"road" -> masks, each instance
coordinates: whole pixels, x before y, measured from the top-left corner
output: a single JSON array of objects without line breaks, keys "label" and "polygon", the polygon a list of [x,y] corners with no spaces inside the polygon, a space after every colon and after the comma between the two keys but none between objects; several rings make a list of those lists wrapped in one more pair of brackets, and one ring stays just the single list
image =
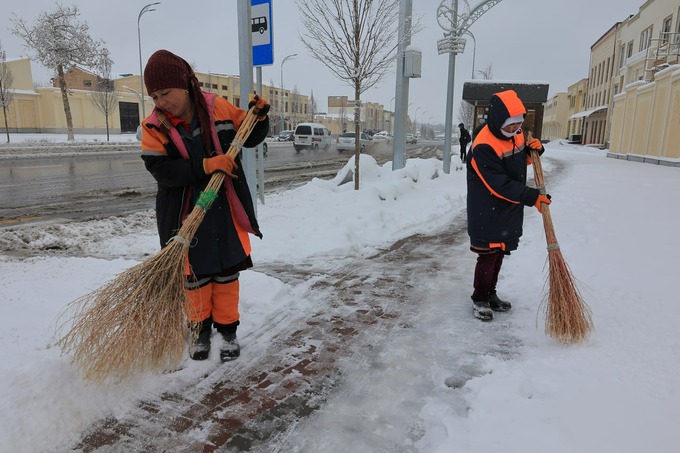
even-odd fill
[{"label": "road", "polygon": [[[94,146],[56,146],[52,148],[0,148],[0,228],[42,222],[60,222],[116,216],[153,208],[156,183],[146,170],[139,156],[139,144],[129,143],[110,147]],[[265,191],[279,190],[307,182],[313,177],[328,178],[334,176],[350,157],[349,153],[338,153],[333,146],[327,150],[304,150],[297,153],[290,142],[270,142],[267,156],[264,161]],[[392,148],[384,144],[378,144],[368,151],[381,163],[391,160]],[[407,154],[431,157],[436,151],[436,146],[408,145]]]}]

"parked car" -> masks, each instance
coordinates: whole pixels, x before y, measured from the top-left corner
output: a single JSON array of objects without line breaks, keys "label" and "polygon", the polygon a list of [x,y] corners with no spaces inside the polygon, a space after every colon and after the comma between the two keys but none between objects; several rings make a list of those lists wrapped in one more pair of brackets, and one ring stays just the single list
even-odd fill
[{"label": "parked car", "polygon": [[416,144],[417,142],[417,138],[412,134],[407,134],[406,137],[406,143],[409,144]]},{"label": "parked car", "polygon": [[294,131],[292,130],[284,130],[279,133],[278,137],[278,141],[294,141]]},{"label": "parked car", "polygon": [[[355,151],[355,132],[345,132],[338,137],[336,141],[336,148],[338,152],[342,152],[348,150]],[[372,140],[367,134],[362,132],[360,136],[360,152],[365,152],[368,147],[372,145]]]},{"label": "parked car", "polygon": [[299,123],[295,130],[294,137],[294,147],[297,153],[306,148],[313,149],[321,148],[326,149],[331,146],[331,142],[330,131],[323,125],[316,123]]},{"label": "parked car", "polygon": [[376,142],[385,142],[389,144],[393,141],[393,137],[386,131],[380,131],[372,136],[373,141]]}]

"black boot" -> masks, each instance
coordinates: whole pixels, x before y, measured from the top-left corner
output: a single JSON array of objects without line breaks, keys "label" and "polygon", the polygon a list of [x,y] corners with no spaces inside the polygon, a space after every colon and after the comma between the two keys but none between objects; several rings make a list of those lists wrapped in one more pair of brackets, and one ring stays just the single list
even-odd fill
[{"label": "black boot", "polygon": [[195,342],[191,345],[190,352],[190,358],[194,360],[206,360],[209,356],[211,345],[210,338],[211,340],[212,326],[212,318],[210,316],[202,322],[198,336]]},{"label": "black boot", "polygon": [[224,324],[215,323],[216,329],[222,336],[224,340],[224,343],[220,351],[220,358],[222,362],[231,361],[237,359],[240,355],[240,346],[237,339],[236,332],[239,321],[234,322],[236,323]]},{"label": "black boot", "polygon": [[494,291],[489,298],[489,306],[493,311],[502,312],[509,311],[512,307],[511,303],[500,299]]},{"label": "black boot", "polygon": [[473,301],[473,313],[476,318],[485,321],[489,321],[493,320],[493,311],[491,310],[489,302],[487,300],[477,301]]}]

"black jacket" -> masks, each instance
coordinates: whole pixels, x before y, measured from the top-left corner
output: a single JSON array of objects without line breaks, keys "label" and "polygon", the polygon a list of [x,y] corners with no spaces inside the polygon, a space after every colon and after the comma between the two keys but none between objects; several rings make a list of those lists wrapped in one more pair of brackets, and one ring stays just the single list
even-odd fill
[{"label": "black jacket", "polygon": [[[203,169],[203,158],[208,157],[202,148],[200,135],[191,140],[192,133],[176,128],[173,134],[158,125],[153,112],[144,123],[144,132],[158,138],[155,142],[149,137],[142,140],[142,157],[148,170],[158,182],[156,205],[157,224],[160,242],[163,248],[179,230],[183,221],[193,208],[198,197],[211,178]],[[208,211],[195,235],[189,250],[189,261],[195,274],[208,275],[226,271],[238,271],[252,266],[247,247],[242,243],[233,220],[224,185],[212,206]],[[258,236],[262,237],[255,215],[250,193],[240,160],[237,155],[236,180],[225,178],[225,184],[232,184],[238,199],[237,203],[246,212],[248,225],[242,226]],[[223,152],[227,151],[236,134],[235,119],[224,113],[230,111],[236,113],[236,107],[223,108],[225,100],[216,99],[220,106],[220,114],[216,113],[215,121],[218,139]],[[268,117],[258,123],[246,142],[245,147],[254,147],[265,138],[269,128]],[[180,138],[189,155],[184,158],[175,141]],[[195,120],[190,129],[199,126]],[[162,149],[152,149],[160,145]]]},{"label": "black jacket", "polygon": [[525,114],[526,110],[514,92],[510,96],[503,92],[493,96],[487,121],[476,136],[467,161],[467,205],[468,231],[472,247],[478,249],[501,249],[508,253],[517,248],[522,235],[524,206],[533,206],[539,194],[537,189],[526,186],[527,166],[530,162],[528,152],[525,148],[523,134],[519,133],[510,138],[504,136],[499,128],[507,118]]}]

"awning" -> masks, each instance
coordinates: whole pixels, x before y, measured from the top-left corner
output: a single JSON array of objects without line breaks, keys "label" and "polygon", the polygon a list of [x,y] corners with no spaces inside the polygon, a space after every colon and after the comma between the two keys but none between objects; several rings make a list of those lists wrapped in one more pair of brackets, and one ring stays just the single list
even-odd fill
[{"label": "awning", "polygon": [[608,109],[608,106],[600,106],[593,109],[587,110],[588,111],[579,112],[569,117],[569,119],[574,119],[584,117],[588,117],[591,115]]}]

